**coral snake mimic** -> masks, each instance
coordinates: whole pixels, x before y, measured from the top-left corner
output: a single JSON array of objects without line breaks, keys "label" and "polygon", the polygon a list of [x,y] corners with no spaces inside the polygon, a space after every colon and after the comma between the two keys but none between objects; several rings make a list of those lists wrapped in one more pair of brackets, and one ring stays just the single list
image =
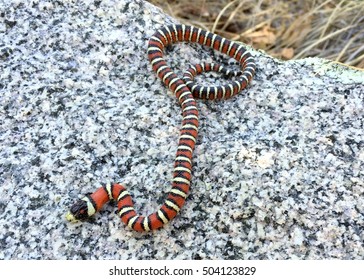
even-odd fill
[{"label": "coral snake mimic", "polygon": [[[242,45],[224,38],[212,33],[195,27],[183,25],[170,25],[160,29],[149,39],[148,48],[148,56],[153,69],[166,86],[175,94],[182,108],[182,124],[174,166],[172,187],[160,209],[146,217],[138,215],[135,210],[131,196],[124,186],[117,183],[107,184],[99,188],[93,193],[87,195],[72,206],[66,217],[69,221],[85,220],[101,209],[104,204],[110,200],[116,200],[118,208],[118,213],[124,223],[135,231],[150,231],[160,228],[175,217],[185,202],[191,183],[192,157],[198,132],[199,119],[195,98],[206,99],[225,99],[235,95],[245,88],[254,75],[255,65],[253,57]],[[239,64],[241,71],[231,71],[221,65],[212,63],[203,63],[191,66],[184,74],[182,79],[177,76],[167,64],[163,56],[164,48],[171,44],[184,41],[193,42],[210,47],[235,59]],[[193,80],[196,75],[206,71],[213,71],[236,77],[232,82],[219,86],[204,86],[196,85]]]}]

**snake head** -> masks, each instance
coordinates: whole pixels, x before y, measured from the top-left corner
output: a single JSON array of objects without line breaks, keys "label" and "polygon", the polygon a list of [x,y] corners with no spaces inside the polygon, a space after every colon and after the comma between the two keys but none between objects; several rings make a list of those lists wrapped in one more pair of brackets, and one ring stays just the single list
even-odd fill
[{"label": "snake head", "polygon": [[87,201],[83,200],[78,200],[70,209],[70,210],[66,215],[66,219],[71,222],[74,222],[86,220],[89,216],[88,206]]}]

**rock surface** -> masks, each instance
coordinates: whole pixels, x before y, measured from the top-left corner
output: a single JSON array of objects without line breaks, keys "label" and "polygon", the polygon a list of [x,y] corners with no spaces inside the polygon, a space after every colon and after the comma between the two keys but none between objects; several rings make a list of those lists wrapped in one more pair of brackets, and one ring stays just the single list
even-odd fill
[{"label": "rock surface", "polygon": [[[64,218],[69,206],[84,194],[94,191],[103,181],[119,181],[124,183],[132,194],[140,213],[145,214],[156,210],[169,190],[181,119],[180,107],[171,92],[162,85],[149,65],[146,52],[148,38],[161,26],[177,22],[148,3],[138,0],[85,1],[12,1],[0,5],[0,105],[0,259],[328,259],[362,259],[364,254],[364,138],[363,125],[364,73],[324,60],[314,58],[288,62],[278,61],[261,52],[251,51],[257,62],[257,73],[251,85],[239,95],[226,101],[199,101],[200,127],[194,158],[193,180],[189,197],[180,214],[162,230],[147,234],[135,233],[125,227],[114,213],[116,206],[111,204],[87,223],[70,224]],[[166,55],[171,66],[180,74],[191,63],[219,59],[220,55],[207,49],[187,44],[178,44]],[[206,76],[209,83],[220,78]]]}]

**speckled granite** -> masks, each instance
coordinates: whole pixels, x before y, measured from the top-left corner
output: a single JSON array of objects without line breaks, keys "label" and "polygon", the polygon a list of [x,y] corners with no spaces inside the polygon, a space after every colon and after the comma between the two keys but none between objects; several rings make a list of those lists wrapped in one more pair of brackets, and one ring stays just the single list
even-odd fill
[{"label": "speckled granite", "polygon": [[[253,51],[258,67],[256,77],[249,88],[233,99],[220,102],[199,102],[201,125],[194,160],[194,175],[190,195],[180,214],[163,229],[149,234],[135,233],[126,228],[115,214],[116,205],[109,205],[93,219],[86,223],[69,224],[64,217],[70,205],[85,193],[92,192],[102,182],[110,180],[123,182],[133,195],[137,206],[143,214],[156,210],[169,188],[182,113],[175,98],[157,79],[148,62],[146,52],[147,40],[157,28],[175,21],[156,8],[140,0],[100,1],[10,1],[0,4],[0,175],[0,259],[328,259],[364,259],[364,141],[363,122],[364,74],[317,58],[283,63],[260,52]],[[210,51],[187,45],[177,45],[168,54],[168,61],[179,74],[191,63],[220,57]]]}]

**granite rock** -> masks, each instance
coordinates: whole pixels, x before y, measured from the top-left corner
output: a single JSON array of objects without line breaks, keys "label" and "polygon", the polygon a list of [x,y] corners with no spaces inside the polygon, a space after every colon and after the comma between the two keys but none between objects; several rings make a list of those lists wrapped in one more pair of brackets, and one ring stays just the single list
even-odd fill
[{"label": "granite rock", "polygon": [[[177,217],[161,230],[146,234],[137,233],[126,228],[115,214],[116,206],[111,204],[93,218],[84,223],[70,224],[64,218],[69,207],[75,200],[93,191],[104,181],[121,181],[133,195],[139,213],[146,214],[156,210],[169,190],[181,119],[181,111],[176,99],[156,76],[148,62],[146,51],[148,39],[160,26],[177,22],[149,3],[140,0],[70,1],[10,1],[0,4],[0,155],[0,259],[364,259],[364,138],[363,125],[364,73],[326,60],[314,58],[285,62],[274,59],[263,52],[251,50],[257,64],[256,76],[249,87],[236,97],[223,101],[199,101],[200,127],[194,158],[193,181],[187,202]],[[171,46],[166,55],[168,63],[180,75],[190,63],[221,60],[221,54],[189,43]],[[199,77],[199,82],[217,83],[223,79],[215,75]]]}]

